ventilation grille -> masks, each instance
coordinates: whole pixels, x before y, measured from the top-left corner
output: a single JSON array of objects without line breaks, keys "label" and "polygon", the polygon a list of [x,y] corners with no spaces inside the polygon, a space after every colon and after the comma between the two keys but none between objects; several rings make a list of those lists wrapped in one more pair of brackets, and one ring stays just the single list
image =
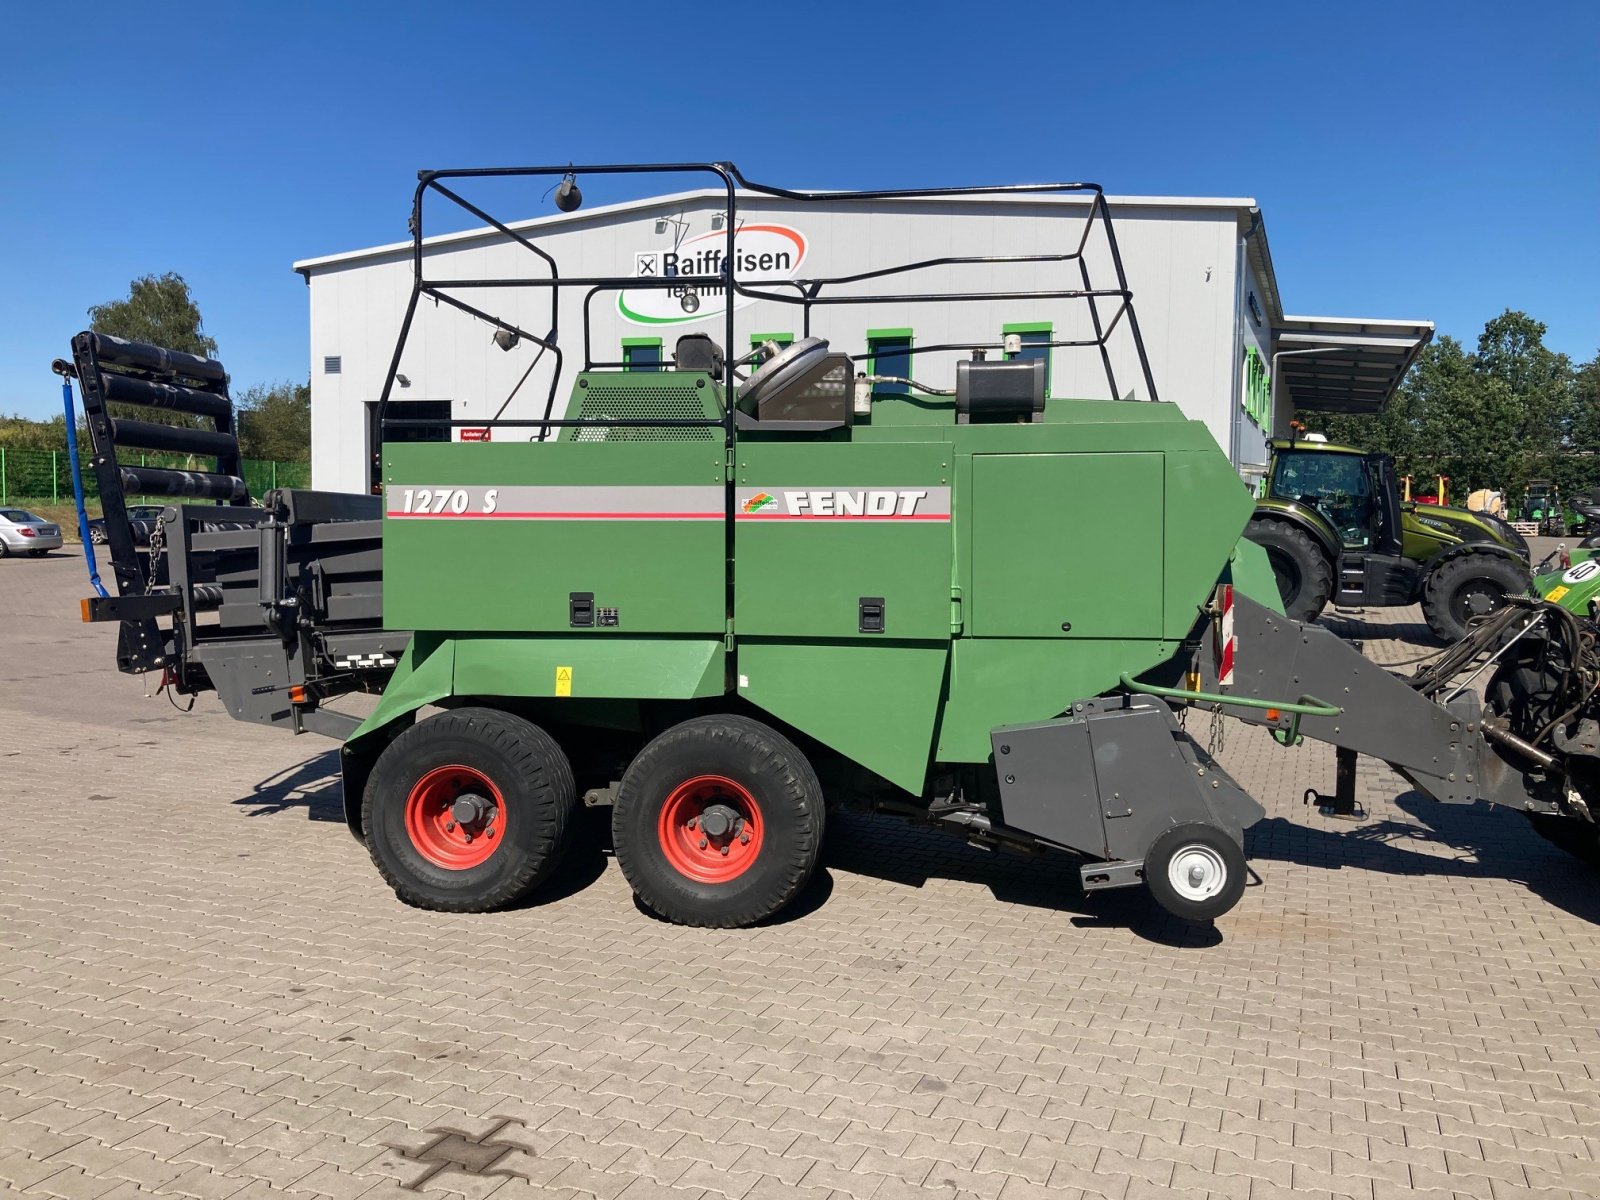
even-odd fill
[{"label": "ventilation grille", "polygon": [[[641,386],[613,387],[591,385],[584,392],[578,419],[596,420],[603,418],[626,420],[670,419],[679,420],[709,419],[703,400],[704,390],[680,386]],[[713,441],[719,437],[719,431],[711,427],[678,427],[660,428],[597,426],[591,429],[569,429],[569,441]]]},{"label": "ventilation grille", "polygon": [[342,357],[337,355],[325,356],[324,361],[324,373],[330,375],[337,375],[342,373]]}]

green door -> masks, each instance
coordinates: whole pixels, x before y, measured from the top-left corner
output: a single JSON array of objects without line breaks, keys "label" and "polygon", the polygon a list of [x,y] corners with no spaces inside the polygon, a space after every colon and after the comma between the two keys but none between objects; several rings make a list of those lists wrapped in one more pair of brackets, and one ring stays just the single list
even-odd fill
[{"label": "green door", "polygon": [[1147,638],[1160,636],[1163,611],[1163,455],[1156,453],[979,454],[973,457],[971,634],[978,637],[1035,638]]}]

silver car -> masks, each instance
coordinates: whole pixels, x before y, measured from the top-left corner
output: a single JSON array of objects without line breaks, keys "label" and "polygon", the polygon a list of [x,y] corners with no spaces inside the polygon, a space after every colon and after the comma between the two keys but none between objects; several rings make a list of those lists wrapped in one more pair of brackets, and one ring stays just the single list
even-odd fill
[{"label": "silver car", "polygon": [[38,556],[63,547],[63,538],[59,527],[26,510],[18,508],[0,507],[0,557],[22,553]]}]

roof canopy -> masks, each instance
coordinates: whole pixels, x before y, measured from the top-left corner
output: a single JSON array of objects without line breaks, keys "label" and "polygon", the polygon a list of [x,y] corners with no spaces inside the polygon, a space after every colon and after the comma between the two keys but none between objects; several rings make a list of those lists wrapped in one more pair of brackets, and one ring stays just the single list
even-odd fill
[{"label": "roof canopy", "polygon": [[1412,362],[1433,336],[1432,322],[1292,316],[1285,316],[1275,330],[1274,372],[1278,396],[1290,399],[1297,410],[1360,414],[1376,413],[1389,400]]}]

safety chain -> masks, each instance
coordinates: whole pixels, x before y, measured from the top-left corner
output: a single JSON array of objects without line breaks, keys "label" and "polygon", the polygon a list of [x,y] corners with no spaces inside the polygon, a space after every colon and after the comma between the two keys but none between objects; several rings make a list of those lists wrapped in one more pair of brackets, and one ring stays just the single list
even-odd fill
[{"label": "safety chain", "polygon": [[1226,735],[1226,720],[1223,714],[1221,705],[1214,705],[1212,709],[1208,745],[1208,753],[1214,760],[1222,753],[1225,747]]},{"label": "safety chain", "polygon": [[145,595],[153,594],[160,561],[164,553],[164,515],[157,518],[149,540],[149,561]]}]

